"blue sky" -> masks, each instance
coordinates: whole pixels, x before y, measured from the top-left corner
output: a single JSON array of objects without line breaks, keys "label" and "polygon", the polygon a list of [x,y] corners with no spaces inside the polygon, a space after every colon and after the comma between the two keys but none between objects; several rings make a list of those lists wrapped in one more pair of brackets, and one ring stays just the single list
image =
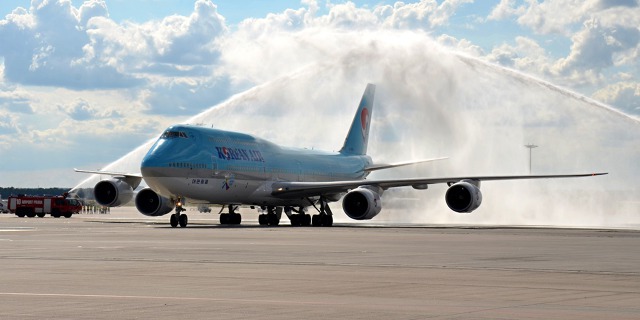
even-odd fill
[{"label": "blue sky", "polygon": [[339,37],[319,37],[324,32],[364,33],[379,32],[415,33],[454,52],[518,71],[563,87],[611,106],[633,117],[640,116],[640,7],[637,0],[537,1],[509,0],[479,1],[467,0],[379,1],[241,1],[223,0],[174,1],[150,0],[130,1],[4,0],[0,5],[0,186],[73,186],[80,179],[69,173],[72,167],[92,169],[100,168],[157,135],[167,125],[185,120],[245,90],[302,69],[307,65],[332,60],[331,53],[353,44]]}]

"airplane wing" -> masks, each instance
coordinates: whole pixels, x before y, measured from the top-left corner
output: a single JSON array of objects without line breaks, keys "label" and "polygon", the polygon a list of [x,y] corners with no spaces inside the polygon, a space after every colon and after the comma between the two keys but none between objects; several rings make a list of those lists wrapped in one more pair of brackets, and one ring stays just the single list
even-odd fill
[{"label": "airplane wing", "polygon": [[406,162],[391,164],[373,164],[369,166],[367,166],[364,170],[365,172],[369,172],[379,170],[392,168],[411,165],[430,162],[448,159],[448,157],[440,157],[442,158],[437,158],[421,160],[416,161]]},{"label": "airplane wing", "polygon": [[91,170],[75,169],[74,167],[74,171],[80,173],[87,173],[105,175],[115,176],[132,177],[142,178],[142,175],[139,173],[128,173],[109,171]]},{"label": "airplane wing", "polygon": [[123,180],[133,187],[133,189],[137,188],[140,184],[143,178],[142,173],[127,173],[110,171],[90,170],[85,170],[73,168],[75,172],[84,173],[96,174],[113,176],[114,178]]},{"label": "airplane wing", "polygon": [[361,186],[377,186],[385,190],[391,188],[398,187],[411,186],[417,189],[426,189],[428,185],[444,183],[453,184],[463,180],[482,181],[507,180],[539,179],[556,178],[565,178],[595,176],[604,175],[609,173],[593,173],[589,174],[542,175],[501,176],[452,177],[436,178],[423,178],[388,180],[368,180],[346,181],[322,182],[275,182],[272,186],[272,195],[281,198],[293,198],[319,196],[329,194],[342,193]]}]

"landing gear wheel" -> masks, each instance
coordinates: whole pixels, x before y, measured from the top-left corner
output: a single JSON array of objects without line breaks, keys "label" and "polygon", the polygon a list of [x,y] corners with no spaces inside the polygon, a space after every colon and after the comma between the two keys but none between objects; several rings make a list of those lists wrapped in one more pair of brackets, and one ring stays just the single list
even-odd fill
[{"label": "landing gear wheel", "polygon": [[324,216],[323,223],[322,225],[326,227],[331,227],[333,224],[333,217],[329,215],[325,215],[327,216]]},{"label": "landing gear wheel", "polygon": [[237,225],[241,224],[242,218],[241,214],[235,213],[225,213],[220,215],[220,224],[225,225]]},{"label": "landing gear wheel", "polygon": [[318,210],[319,214],[313,216],[310,223],[314,226],[320,226],[331,227],[333,224],[333,219],[332,212],[329,206],[327,201],[325,197],[320,197],[319,202],[320,208],[316,207],[313,201],[309,200],[312,205]]},{"label": "landing gear wheel", "polygon": [[298,214],[292,214],[290,217],[291,225],[294,226],[310,226],[311,224],[311,216],[308,214],[300,213]]},{"label": "landing gear wheel", "polygon": [[268,207],[267,209],[267,213],[259,216],[259,221],[260,225],[277,226],[278,226],[280,221],[283,210],[283,208],[281,207]]},{"label": "landing gear wheel", "polygon": [[292,226],[301,226],[300,215],[296,214],[294,214],[290,216],[291,227]]},{"label": "landing gear wheel", "polygon": [[180,227],[184,228],[186,227],[188,222],[188,218],[186,214],[180,214],[178,218],[178,220]]},{"label": "landing gear wheel", "polygon": [[268,215],[268,224],[271,226],[278,226],[280,221],[279,217],[277,215],[273,214],[274,215]]},{"label": "landing gear wheel", "polygon": [[179,218],[177,214],[172,214],[170,218],[170,226],[174,228],[178,226],[179,222]]},{"label": "landing gear wheel", "polygon": [[[241,224],[242,218],[241,214],[234,212],[238,209],[238,205],[228,205],[228,213],[221,213],[220,215],[220,224],[223,225],[237,225]],[[224,206],[222,210],[221,208],[221,212],[224,208]]]},{"label": "landing gear wheel", "polygon": [[314,215],[312,218],[312,225],[316,227],[322,226],[325,227],[331,227],[333,224],[333,218],[331,215],[321,214],[319,215]]}]

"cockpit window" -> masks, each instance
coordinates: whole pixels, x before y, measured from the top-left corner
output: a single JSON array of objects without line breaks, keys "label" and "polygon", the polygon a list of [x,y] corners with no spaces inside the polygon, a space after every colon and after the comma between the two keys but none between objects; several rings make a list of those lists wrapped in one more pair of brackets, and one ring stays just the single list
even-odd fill
[{"label": "cockpit window", "polygon": [[187,136],[185,132],[179,131],[165,131],[163,135],[162,134],[162,138],[187,138]]}]

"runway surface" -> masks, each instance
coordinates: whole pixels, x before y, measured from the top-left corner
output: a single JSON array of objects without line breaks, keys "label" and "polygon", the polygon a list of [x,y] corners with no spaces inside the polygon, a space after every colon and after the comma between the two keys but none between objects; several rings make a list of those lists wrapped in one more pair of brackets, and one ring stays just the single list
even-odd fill
[{"label": "runway surface", "polygon": [[190,225],[187,229],[169,228],[166,217],[151,219],[115,209],[109,215],[79,215],[70,219],[28,218],[0,215],[0,319],[375,319],[640,319],[640,232],[631,230],[598,230],[499,228],[376,227],[340,224],[333,228],[261,227],[253,220],[242,226],[226,227],[216,224],[214,214],[190,214]]}]

